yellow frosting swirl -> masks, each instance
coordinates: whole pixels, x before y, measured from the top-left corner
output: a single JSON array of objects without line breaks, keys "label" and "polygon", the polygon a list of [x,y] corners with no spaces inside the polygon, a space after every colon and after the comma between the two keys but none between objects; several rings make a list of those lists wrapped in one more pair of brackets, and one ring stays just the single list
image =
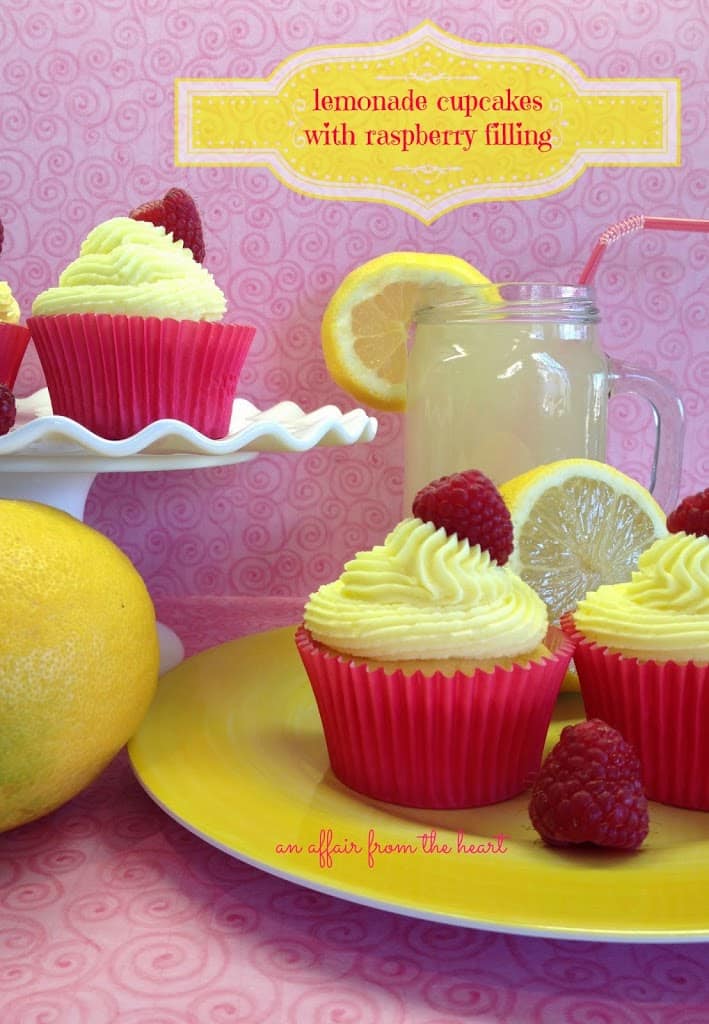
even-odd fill
[{"label": "yellow frosting swirl", "polygon": [[668,535],[654,542],[640,557],[637,568],[629,582],[602,586],[582,600],[573,615],[577,628],[586,638],[629,656],[655,660],[706,661],[709,657],[709,538],[681,533]]},{"label": "yellow frosting swirl", "polygon": [[18,324],[20,321],[20,309],[8,282],[0,281],[0,323]]},{"label": "yellow frosting swirl", "polygon": [[219,321],[226,311],[226,299],[209,272],[193,258],[192,252],[162,227],[125,217],[117,217],[100,224],[91,231],[81,246],[79,257],[60,274],[58,285],[39,294],[31,307],[34,317],[73,313],[103,313],[181,319]]},{"label": "yellow frosting swirl", "polygon": [[487,552],[416,518],[408,518],[399,523],[381,545],[360,553],[347,563],[339,580],[327,584],[311,595],[305,607],[304,622],[314,639],[341,653],[365,658],[397,660],[512,657],[534,650],[548,631],[546,606],[531,588],[505,566],[496,565]]}]

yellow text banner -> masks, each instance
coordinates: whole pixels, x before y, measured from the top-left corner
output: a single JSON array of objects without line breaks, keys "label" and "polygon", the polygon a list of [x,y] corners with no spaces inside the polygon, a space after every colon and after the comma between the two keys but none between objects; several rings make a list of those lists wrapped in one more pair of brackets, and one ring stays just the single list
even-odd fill
[{"label": "yellow text banner", "polygon": [[427,21],[407,35],[381,43],[313,48],[291,56],[267,79],[178,79],[176,83],[176,162],[182,166],[265,165],[291,189],[321,198],[377,201],[399,206],[428,224],[454,207],[473,202],[541,197],[568,187],[589,165],[675,165],[679,163],[679,82],[675,79],[588,79],[564,56],[543,48],[474,43],[449,35]]}]

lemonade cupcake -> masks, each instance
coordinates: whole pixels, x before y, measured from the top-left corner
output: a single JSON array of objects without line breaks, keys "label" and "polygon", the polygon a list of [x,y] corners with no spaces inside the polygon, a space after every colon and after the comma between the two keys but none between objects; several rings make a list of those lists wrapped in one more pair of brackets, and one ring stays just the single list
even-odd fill
[{"label": "lemonade cupcake", "polygon": [[[19,306],[8,282],[0,279],[0,383],[13,390],[18,371],[28,345],[30,337],[29,329],[20,323],[21,316]],[[4,243],[4,227],[0,220],[0,254]]]},{"label": "lemonade cupcake", "polygon": [[354,556],[338,579],[323,586],[309,598],[295,639],[317,702],[333,772],[344,784],[370,797],[409,806],[451,808],[479,806],[508,799],[525,790],[538,768],[552,711],[573,647],[558,629],[549,628],[545,605],[532,589],[504,565],[513,544],[509,514],[492,482],[475,470],[438,479],[417,495],[411,516],[399,522],[382,544]]},{"label": "lemonade cupcake", "polygon": [[709,810],[709,489],[684,501],[668,519],[669,535],[654,542],[642,555],[630,582],[603,586],[588,594],[575,611],[562,619],[563,629],[576,642],[575,660],[587,717],[602,719],[615,728],[637,749],[641,761],[645,791],[649,799],[686,808]]},{"label": "lemonade cupcake", "polygon": [[30,339],[30,332],[28,328],[20,323],[20,311],[9,284],[5,281],[0,281],[0,383],[5,384],[11,391],[14,386],[19,369]]},{"label": "lemonade cupcake", "polygon": [[129,217],[115,217],[98,225],[88,235],[77,258],[61,273],[58,283],[35,298],[29,324],[47,382],[54,414],[70,417],[104,438],[115,439],[129,436],[153,421],[168,418],[181,420],[211,438],[224,437],[228,431],[238,379],[254,333],[253,327],[221,323],[226,310],[225,295],[196,256],[203,256],[201,226],[192,200],[183,190],[173,189],[160,202],[150,205],[147,220],[141,207]]}]

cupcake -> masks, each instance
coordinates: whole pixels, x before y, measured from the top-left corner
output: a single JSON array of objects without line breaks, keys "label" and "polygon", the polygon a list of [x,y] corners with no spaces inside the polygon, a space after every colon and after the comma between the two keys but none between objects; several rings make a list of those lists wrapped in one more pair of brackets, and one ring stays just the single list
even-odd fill
[{"label": "cupcake", "polygon": [[642,555],[630,582],[603,586],[588,594],[574,612],[562,618],[562,628],[576,642],[575,661],[587,718],[601,718],[616,729],[636,748],[641,761],[645,793],[651,800],[686,808],[709,811],[709,535],[709,490],[686,500],[668,519],[669,535],[654,542]]},{"label": "cupcake", "polygon": [[211,439],[227,435],[238,379],[254,333],[253,327],[221,323],[226,310],[225,296],[187,243],[203,256],[199,218],[190,196],[175,188],[162,200],[135,211],[130,217],[116,217],[94,227],[81,246],[79,256],[61,273],[58,283],[35,298],[29,325],[46,379],[54,414],[70,417],[104,438],[117,439],[132,435],[151,422],[167,418],[183,421]]},{"label": "cupcake", "polygon": [[475,470],[436,480],[416,496],[412,515],[398,523],[381,545],[355,555],[338,579],[319,588],[308,600],[295,640],[316,699],[333,773],[347,786],[369,797],[403,805],[432,808],[466,808],[502,801],[523,792],[538,770],[551,714],[573,647],[558,629],[548,627],[546,607],[533,590],[504,565],[512,546],[510,515],[491,481]]},{"label": "cupcake", "polygon": [[[30,338],[29,329],[20,323],[20,309],[8,281],[0,281],[0,382],[12,390]],[[0,220],[0,252],[2,252],[4,237],[4,228]]]}]

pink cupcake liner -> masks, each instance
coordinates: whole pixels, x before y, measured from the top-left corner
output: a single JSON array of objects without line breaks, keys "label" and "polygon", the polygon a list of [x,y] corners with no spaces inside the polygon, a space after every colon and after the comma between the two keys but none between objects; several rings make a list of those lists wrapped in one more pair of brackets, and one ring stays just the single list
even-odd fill
[{"label": "pink cupcake liner", "polygon": [[155,420],[170,418],[187,423],[206,436],[216,439],[227,435],[239,377],[256,328],[242,325],[104,314],[69,314],[30,318],[28,322],[45,376],[54,414],[69,417],[106,439],[127,438]]},{"label": "pink cupcake liner", "polygon": [[11,390],[13,389],[19,369],[30,339],[30,330],[24,325],[4,323],[0,323],[0,383],[4,384]]},{"label": "pink cupcake liner", "polygon": [[553,656],[537,663],[468,676],[460,672],[449,678],[438,671],[429,677],[419,670],[408,676],[402,669],[392,673],[359,665],[314,642],[303,625],[296,631],[296,643],[318,705],[332,771],[343,784],[371,798],[407,806],[444,809],[477,807],[506,800],[526,790],[538,770],[553,708],[574,647],[559,630],[551,627],[547,640]]},{"label": "pink cupcake liner", "polygon": [[645,792],[649,799],[662,803],[695,810],[709,810],[709,665],[701,665],[691,661],[686,663],[642,661],[622,655],[586,639],[576,630],[573,617],[570,613],[561,619],[562,630],[576,643],[574,659],[578,671],[581,691],[587,718],[599,718],[615,728],[634,746],[640,758]]}]

